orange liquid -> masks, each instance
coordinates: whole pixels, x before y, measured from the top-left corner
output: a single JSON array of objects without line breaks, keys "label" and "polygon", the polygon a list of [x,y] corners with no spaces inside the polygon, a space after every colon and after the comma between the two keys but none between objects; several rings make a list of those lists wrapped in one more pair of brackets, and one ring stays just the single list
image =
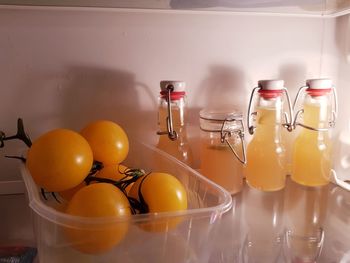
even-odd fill
[{"label": "orange liquid", "polygon": [[284,188],[286,176],[286,158],[284,145],[281,140],[281,125],[277,120],[279,119],[278,112],[273,108],[264,108],[258,110],[258,122],[254,137],[247,147],[247,165],[245,169],[245,173],[247,182],[250,186],[263,191],[276,191]]},{"label": "orange liquid", "polygon": [[[242,165],[237,159],[229,147],[226,143],[221,143],[219,138],[211,139],[207,139],[202,138],[201,141],[200,151],[201,161],[201,173],[209,179],[225,188],[226,190],[232,194],[234,194],[242,190],[243,184]],[[242,156],[242,152],[240,143],[236,143],[235,149],[239,156]]]},{"label": "orange liquid", "polygon": [[[330,180],[331,164],[331,143],[328,131],[322,132],[313,131],[303,128],[295,141],[293,154],[292,173],[291,178],[297,183],[308,186],[320,186],[328,184]],[[319,124],[320,120],[325,118],[321,115],[325,114],[326,109],[322,109],[318,106],[307,104],[304,107],[304,124],[314,127],[325,127],[324,123]]]},{"label": "orange liquid", "polygon": [[[187,136],[185,127],[183,123],[183,117],[181,116],[181,112],[179,108],[172,108],[172,112],[173,126],[175,131],[177,132],[178,136],[177,140],[172,141],[167,135],[160,135],[157,147],[158,148],[171,155],[178,159],[180,161],[190,166],[192,166],[193,161],[192,152],[187,140]],[[159,111],[160,128],[162,132],[167,130],[166,125],[166,117],[168,116],[166,108],[160,108]]]}]

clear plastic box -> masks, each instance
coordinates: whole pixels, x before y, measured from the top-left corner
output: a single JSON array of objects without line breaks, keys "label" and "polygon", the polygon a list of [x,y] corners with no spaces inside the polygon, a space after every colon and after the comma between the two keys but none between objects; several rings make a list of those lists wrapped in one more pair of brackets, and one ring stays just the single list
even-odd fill
[{"label": "clear plastic box", "polygon": [[[33,181],[25,165],[21,165],[21,172],[27,189],[29,205],[33,212],[34,229],[38,248],[39,259],[40,263],[73,262],[121,262],[125,263],[140,262],[194,262],[203,263],[209,260],[216,230],[222,215],[232,207],[232,199],[229,193],[222,188],[209,181],[194,170],[184,165],[174,158],[151,146],[135,142],[130,145],[130,152],[125,163],[128,167],[140,168],[150,171],[161,171],[173,174],[183,183],[187,191],[188,199],[188,210],[174,212],[134,215],[130,218],[101,218],[95,219],[71,216],[61,212],[65,204],[60,204],[53,199],[44,200],[39,189]],[[74,248],[77,244],[72,243],[67,237],[66,231],[100,229],[111,224],[123,226],[128,225],[127,233],[121,242],[105,253],[99,254],[85,254]],[[157,232],[146,230],[139,225],[151,224],[158,225],[162,230]],[[83,239],[75,242],[85,243]]]}]

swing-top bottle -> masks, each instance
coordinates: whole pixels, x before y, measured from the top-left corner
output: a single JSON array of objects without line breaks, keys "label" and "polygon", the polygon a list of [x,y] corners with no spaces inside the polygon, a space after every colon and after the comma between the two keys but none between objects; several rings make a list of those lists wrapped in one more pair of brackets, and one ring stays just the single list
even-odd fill
[{"label": "swing-top bottle", "polygon": [[335,125],[336,111],[337,106],[335,89],[330,79],[311,79],[306,81],[306,85],[299,90],[294,106],[296,105],[299,97],[303,93],[302,104],[302,108],[296,114],[294,126],[301,126],[300,131],[294,143],[291,179],[298,183],[307,186],[321,186],[329,183],[330,179],[332,164],[332,144],[330,136],[330,130]]},{"label": "swing-top bottle", "polygon": [[175,157],[187,165],[192,166],[192,153],[188,143],[185,118],[186,120],[186,90],[185,92],[186,84],[182,81],[160,81],[160,91],[158,111],[158,120],[159,130],[157,133],[159,136],[157,147]]},{"label": "swing-top bottle", "polygon": [[[258,86],[253,90],[248,111],[248,124],[249,132],[254,135],[247,148],[247,164],[245,168],[245,174],[248,185],[254,188],[264,191],[276,191],[284,188],[285,184],[287,170],[286,161],[286,153],[285,146],[282,134],[282,130],[284,126],[289,128],[289,124],[291,116],[291,105],[287,91],[284,87],[284,80],[262,80],[258,82]],[[289,109],[289,117],[284,112],[284,93],[287,96]],[[252,103],[255,91],[258,91],[257,101],[255,107],[256,111],[251,113]],[[253,116],[256,120],[256,128],[250,123]]]}]

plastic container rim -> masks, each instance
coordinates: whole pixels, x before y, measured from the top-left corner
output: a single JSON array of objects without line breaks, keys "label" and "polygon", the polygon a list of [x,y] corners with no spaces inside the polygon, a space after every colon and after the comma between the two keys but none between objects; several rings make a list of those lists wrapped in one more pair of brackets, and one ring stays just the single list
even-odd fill
[{"label": "plastic container rim", "polygon": [[232,197],[227,191],[220,186],[212,182],[193,169],[180,162],[174,157],[154,147],[144,143],[140,142],[139,143],[151,150],[157,152],[173,162],[175,162],[189,171],[200,180],[213,187],[222,197],[222,203],[218,205],[210,207],[200,208],[169,212],[154,213],[140,214],[128,216],[103,217],[101,218],[91,218],[68,215],[44,204],[40,198],[38,188],[31,177],[29,172],[24,163],[21,163],[20,168],[21,174],[25,184],[28,196],[30,208],[38,215],[56,224],[71,227],[86,225],[97,225],[128,222],[146,223],[145,222],[151,223],[150,219],[159,220],[163,219],[194,217],[212,217],[214,211],[214,216],[225,213],[232,208]]}]

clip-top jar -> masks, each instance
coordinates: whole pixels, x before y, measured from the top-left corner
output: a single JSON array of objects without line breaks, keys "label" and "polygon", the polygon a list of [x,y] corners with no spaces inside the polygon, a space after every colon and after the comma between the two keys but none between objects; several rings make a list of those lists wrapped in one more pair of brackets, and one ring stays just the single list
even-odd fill
[{"label": "clip-top jar", "polygon": [[243,126],[242,113],[236,111],[212,110],[205,109],[200,111],[200,119],[201,139],[200,146],[201,168],[201,173],[209,179],[223,187],[232,194],[239,192],[243,186],[243,177],[242,173],[243,167],[242,163],[245,163],[244,127]]}]

